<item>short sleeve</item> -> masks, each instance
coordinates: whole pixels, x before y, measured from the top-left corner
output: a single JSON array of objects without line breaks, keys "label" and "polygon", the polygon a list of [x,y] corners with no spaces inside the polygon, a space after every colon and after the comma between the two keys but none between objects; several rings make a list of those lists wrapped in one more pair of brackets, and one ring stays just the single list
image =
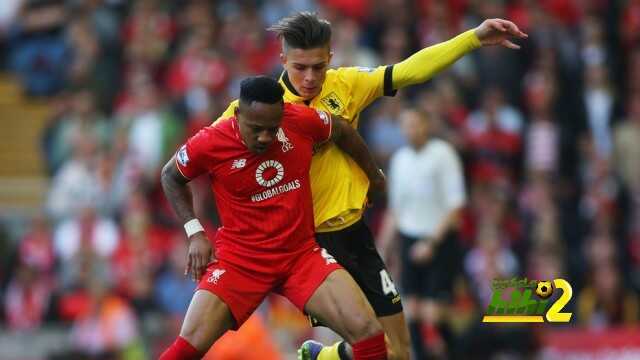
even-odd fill
[{"label": "short sleeve", "polygon": [[376,99],[384,95],[391,96],[396,94],[392,87],[392,76],[393,66],[380,66],[375,68],[361,67],[353,67],[339,68],[338,71],[343,80],[351,85],[351,91],[352,101],[356,104],[356,108],[360,111],[370,104]]},{"label": "short sleeve", "polygon": [[293,119],[303,133],[311,138],[315,144],[327,141],[331,137],[332,121],[331,115],[327,112],[311,108],[305,106],[291,105],[295,107],[296,111],[292,112],[293,116],[299,116],[299,119]]},{"label": "short sleeve", "polygon": [[192,179],[208,171],[207,160],[211,148],[212,138],[211,134],[212,128],[203,128],[180,147],[175,156],[177,169],[187,178]]}]

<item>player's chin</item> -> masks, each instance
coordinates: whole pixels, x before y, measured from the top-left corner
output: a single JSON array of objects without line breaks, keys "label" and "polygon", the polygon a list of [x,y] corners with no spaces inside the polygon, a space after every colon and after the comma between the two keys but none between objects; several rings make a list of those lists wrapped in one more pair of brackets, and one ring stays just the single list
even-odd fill
[{"label": "player's chin", "polygon": [[300,92],[303,98],[309,100],[313,98],[319,94],[320,93],[319,88],[320,87],[302,87],[301,91]]},{"label": "player's chin", "polygon": [[260,154],[266,152],[267,148],[268,147],[259,147],[255,146],[257,147],[253,147],[252,151],[255,153]]},{"label": "player's chin", "polygon": [[310,100],[316,97],[319,93],[319,91],[306,91],[301,94],[304,99],[306,100]]}]

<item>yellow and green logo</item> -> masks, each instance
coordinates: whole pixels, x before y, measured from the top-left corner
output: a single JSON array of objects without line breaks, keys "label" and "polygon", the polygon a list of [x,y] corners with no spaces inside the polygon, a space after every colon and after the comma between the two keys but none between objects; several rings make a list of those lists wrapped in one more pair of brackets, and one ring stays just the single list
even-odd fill
[{"label": "yellow and green logo", "polygon": [[[496,279],[492,283],[493,294],[482,321],[493,323],[515,323],[546,322],[569,322],[573,313],[561,312],[571,299],[573,294],[571,285],[565,279],[555,279],[551,281],[544,281],[513,278],[509,280]],[[556,289],[562,290],[562,294],[554,301],[549,300]],[[507,289],[511,289],[510,295],[505,300],[505,294]]]}]

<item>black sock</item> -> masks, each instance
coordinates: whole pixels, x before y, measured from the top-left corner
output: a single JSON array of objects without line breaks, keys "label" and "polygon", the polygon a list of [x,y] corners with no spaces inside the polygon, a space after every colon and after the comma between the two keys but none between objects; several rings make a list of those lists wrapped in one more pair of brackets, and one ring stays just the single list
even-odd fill
[{"label": "black sock", "polygon": [[418,321],[412,320],[409,323],[409,328],[411,339],[411,345],[416,359],[426,359],[426,353],[423,341],[422,330],[422,323]]}]

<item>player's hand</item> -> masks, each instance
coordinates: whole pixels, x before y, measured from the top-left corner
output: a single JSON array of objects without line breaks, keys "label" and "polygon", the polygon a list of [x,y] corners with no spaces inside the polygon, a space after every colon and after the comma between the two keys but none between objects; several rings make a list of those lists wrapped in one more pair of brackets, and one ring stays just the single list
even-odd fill
[{"label": "player's hand", "polygon": [[187,264],[185,270],[185,276],[190,276],[193,281],[198,282],[206,270],[207,265],[213,258],[211,245],[204,232],[198,232],[190,237],[187,259]]},{"label": "player's hand", "polygon": [[515,38],[524,39],[528,37],[528,35],[520,30],[513,22],[501,19],[489,19],[485,21],[475,29],[475,33],[483,46],[494,45],[501,45],[508,48],[514,49],[518,49],[521,47],[509,40]]},{"label": "player's hand", "polygon": [[410,257],[413,262],[417,264],[425,264],[431,261],[435,251],[434,246],[432,241],[424,240],[420,240],[413,245],[410,249]]}]

